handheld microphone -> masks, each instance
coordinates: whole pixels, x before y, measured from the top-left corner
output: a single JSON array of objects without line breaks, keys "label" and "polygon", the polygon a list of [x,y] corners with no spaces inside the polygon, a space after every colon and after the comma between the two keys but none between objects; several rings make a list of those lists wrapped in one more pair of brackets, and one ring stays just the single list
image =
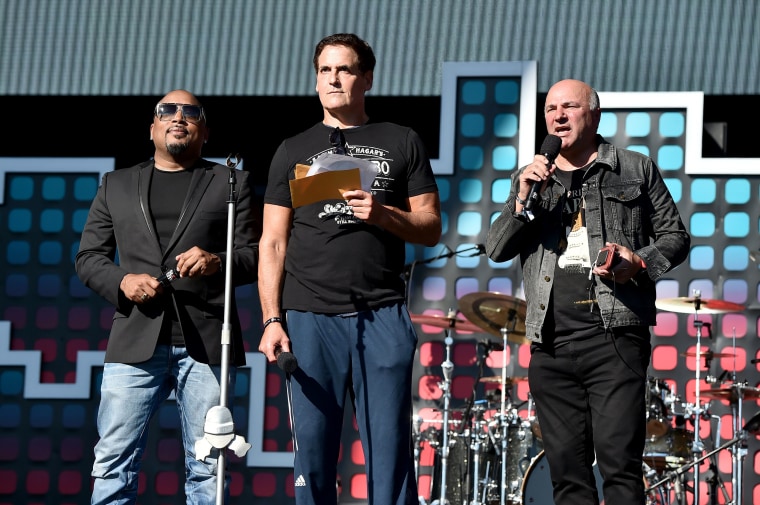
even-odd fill
[{"label": "handheld microphone", "polygon": [[277,366],[283,371],[289,374],[295,371],[298,367],[298,363],[296,358],[293,353],[285,351],[276,351],[277,359]]},{"label": "handheld microphone", "polygon": [[165,271],[158,277],[156,279],[164,288],[170,285],[172,281],[176,280],[179,276],[179,272],[174,268],[170,268]]},{"label": "handheld microphone", "polygon": [[[545,138],[542,144],[539,152],[549,160],[549,167],[559,153],[561,148],[561,138],[555,135],[548,134]],[[544,181],[534,181],[530,189],[524,208],[525,211],[530,211],[532,208],[534,203],[538,198],[540,188]]]}]

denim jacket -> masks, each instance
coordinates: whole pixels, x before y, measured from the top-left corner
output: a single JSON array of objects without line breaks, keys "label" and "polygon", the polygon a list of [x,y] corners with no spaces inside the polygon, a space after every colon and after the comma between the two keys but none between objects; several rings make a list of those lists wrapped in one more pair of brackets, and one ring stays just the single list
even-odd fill
[{"label": "denim jacket", "polygon": [[[587,172],[582,189],[585,202],[585,215],[591,259],[607,241],[626,246],[642,258],[646,267],[627,283],[621,284],[596,277],[596,299],[606,328],[634,325],[651,326],[656,324],[655,283],[661,276],[685,260],[690,249],[690,239],[675,204],[654,162],[648,157],[636,152],[617,148],[598,135],[598,155]],[[565,189],[554,174],[533,209],[536,218],[531,221],[515,213],[515,194],[519,187],[519,175],[524,168],[512,175],[512,190],[500,216],[493,223],[487,237],[486,252],[493,261],[502,262],[519,255],[523,271],[525,296],[527,304],[526,337],[531,341],[540,342],[546,314],[550,304],[560,241],[565,233],[561,218]]]}]

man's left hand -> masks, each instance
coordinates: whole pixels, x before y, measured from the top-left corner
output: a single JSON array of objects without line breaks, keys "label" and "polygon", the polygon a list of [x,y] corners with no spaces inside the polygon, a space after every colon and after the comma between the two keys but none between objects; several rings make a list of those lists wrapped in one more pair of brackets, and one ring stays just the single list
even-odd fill
[{"label": "man's left hand", "polygon": [[216,255],[203,250],[196,246],[176,256],[177,263],[177,267],[180,277],[195,277],[212,275],[220,270],[221,266],[221,259]]},{"label": "man's left hand", "polygon": [[607,242],[606,245],[612,245],[615,249],[615,254],[617,258],[609,270],[594,266],[592,272],[596,275],[604,279],[613,280],[617,283],[622,284],[627,282],[638,274],[642,267],[643,263],[642,259],[631,250],[624,246]]}]

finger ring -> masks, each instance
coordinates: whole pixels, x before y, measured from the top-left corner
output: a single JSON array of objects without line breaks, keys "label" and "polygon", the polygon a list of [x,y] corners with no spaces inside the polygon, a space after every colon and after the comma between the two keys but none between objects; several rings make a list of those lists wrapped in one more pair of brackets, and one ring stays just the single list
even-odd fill
[{"label": "finger ring", "polygon": [[143,293],[140,298],[141,298],[142,301],[145,301],[148,297],[149,296],[145,293]]}]

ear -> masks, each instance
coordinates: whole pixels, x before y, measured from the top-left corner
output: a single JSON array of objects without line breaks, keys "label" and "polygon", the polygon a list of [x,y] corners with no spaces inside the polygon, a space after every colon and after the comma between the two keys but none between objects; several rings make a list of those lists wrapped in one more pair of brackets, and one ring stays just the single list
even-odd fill
[{"label": "ear", "polygon": [[149,136],[150,140],[153,140],[153,129],[154,125],[152,123],[150,126],[149,132]]},{"label": "ear", "polygon": [[366,83],[365,92],[370,90],[372,87],[374,74],[373,76],[373,71],[369,71],[365,73],[365,77]]}]

